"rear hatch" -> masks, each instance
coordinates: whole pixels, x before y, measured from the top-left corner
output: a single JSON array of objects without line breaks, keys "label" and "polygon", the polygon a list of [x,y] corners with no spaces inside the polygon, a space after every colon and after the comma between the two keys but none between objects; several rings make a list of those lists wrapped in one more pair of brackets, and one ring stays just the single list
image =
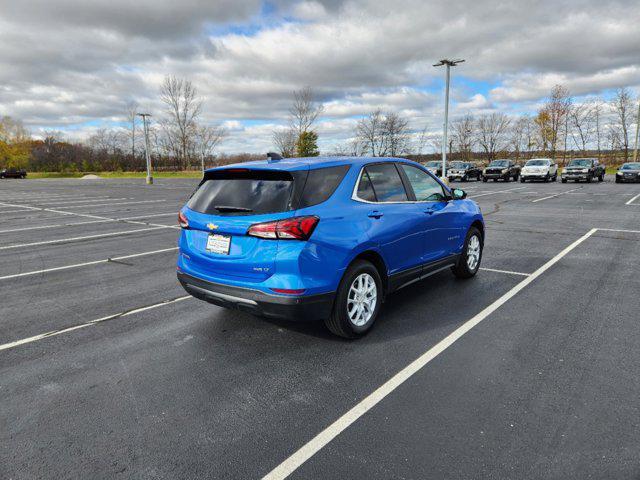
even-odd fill
[{"label": "rear hatch", "polygon": [[262,282],[274,274],[275,261],[279,241],[246,235],[249,227],[254,224],[291,217],[293,201],[300,186],[304,187],[307,171],[288,171],[245,169],[228,169],[208,172],[183,211],[189,223],[189,227],[185,232],[189,258],[185,260],[191,268],[211,277],[240,277],[244,280]]}]

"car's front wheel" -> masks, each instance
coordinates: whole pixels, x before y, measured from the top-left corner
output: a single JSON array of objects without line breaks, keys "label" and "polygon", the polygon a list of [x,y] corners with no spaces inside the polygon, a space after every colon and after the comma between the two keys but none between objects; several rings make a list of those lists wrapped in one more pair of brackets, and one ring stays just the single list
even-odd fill
[{"label": "car's front wheel", "polygon": [[373,325],[379,312],[383,297],[382,283],[378,272],[374,265],[364,260],[356,260],[345,272],[337,292],[332,312],[325,324],[332,333],[347,338],[356,338],[365,334]]},{"label": "car's front wheel", "polygon": [[480,266],[482,255],[483,245],[482,236],[479,230],[475,227],[471,227],[468,232],[465,241],[462,252],[456,264],[452,269],[455,276],[459,278],[471,278],[476,274]]}]

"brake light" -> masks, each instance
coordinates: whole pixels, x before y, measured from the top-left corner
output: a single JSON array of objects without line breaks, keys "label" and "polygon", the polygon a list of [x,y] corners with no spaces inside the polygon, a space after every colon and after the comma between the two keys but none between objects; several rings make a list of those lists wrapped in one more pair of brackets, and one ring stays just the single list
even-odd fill
[{"label": "brake light", "polygon": [[179,212],[178,215],[178,223],[181,228],[189,228],[189,224],[187,219],[185,215],[181,212]]},{"label": "brake light", "polygon": [[247,235],[267,239],[281,239],[306,240],[310,237],[319,221],[319,218],[315,216],[307,216],[303,217],[297,217],[276,221],[261,223],[252,225],[247,231]]}]

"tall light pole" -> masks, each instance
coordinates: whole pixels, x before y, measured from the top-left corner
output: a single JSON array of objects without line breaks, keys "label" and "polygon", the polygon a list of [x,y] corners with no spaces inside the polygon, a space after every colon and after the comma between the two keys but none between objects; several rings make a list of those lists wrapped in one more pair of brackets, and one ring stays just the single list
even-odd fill
[{"label": "tall light pole", "polygon": [[450,68],[465,61],[464,59],[453,60],[443,59],[438,62],[439,63],[432,65],[435,67],[446,66],[446,76],[445,99],[445,110],[443,131],[442,166],[442,179],[446,181],[447,180],[446,171],[446,151],[448,144],[448,140],[447,136],[448,130],[448,114],[449,100],[450,78]]},{"label": "tall light pole", "polygon": [[143,121],[143,127],[145,139],[145,151],[147,174],[146,179],[146,183],[150,185],[153,184],[153,178],[151,172],[151,161],[149,143],[149,131],[147,118],[151,116],[151,114],[145,113],[138,113],[137,115],[142,117]]},{"label": "tall light pole", "polygon": [[638,110],[636,122],[635,148],[634,155],[634,162],[637,162],[638,156],[638,145],[640,133],[640,96],[638,99]]}]

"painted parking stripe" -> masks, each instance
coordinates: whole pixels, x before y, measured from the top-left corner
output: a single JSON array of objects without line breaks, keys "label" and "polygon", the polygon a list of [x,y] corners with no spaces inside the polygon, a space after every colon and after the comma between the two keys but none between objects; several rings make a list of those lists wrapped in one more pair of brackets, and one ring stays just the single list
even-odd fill
[{"label": "painted parking stripe", "polygon": [[543,201],[549,199],[553,198],[570,193],[583,188],[584,187],[579,187],[574,189],[563,192],[556,194],[537,199],[533,200],[532,199],[532,203],[535,203]]},{"label": "painted parking stripe", "polygon": [[38,270],[3,276],[0,276],[0,281],[3,280],[12,279],[29,276],[52,272],[72,269],[117,261],[129,259],[161,253],[174,251],[178,249],[177,247],[163,249],[115,257],[93,261],[69,265]]},{"label": "painted parking stripe", "polygon": [[0,351],[6,350],[30,343],[71,332],[77,330],[98,324],[107,321],[125,317],[146,311],[175,303],[192,298],[194,298],[188,295],[141,307],[92,320],[88,322],[53,331],[48,332],[8,343],[0,345]]},{"label": "painted parking stripe", "polygon": [[467,321],[396,374],[317,435],[266,475],[262,480],[277,480],[286,478],[347,428],[411,377],[458,340],[544,273],[574,249],[595,233],[598,229],[592,229],[564,249],[529,276],[523,280],[479,313]]},{"label": "painted parking stripe", "polygon": [[30,203],[38,205],[47,206],[53,206],[55,209],[57,206],[64,205],[81,203],[85,204],[103,202],[109,201],[130,200],[135,200],[134,198],[126,197],[120,197],[116,198],[106,197],[107,198],[89,199],[80,199],[60,201],[35,201]]},{"label": "painted parking stripe", "polygon": [[149,231],[165,228],[165,226],[155,226],[151,227],[126,231],[122,231],[99,234],[66,238],[36,242],[10,245],[0,247],[0,250],[6,250],[11,249],[46,245],[70,242],[117,236],[120,236]]},{"label": "painted parking stripe", "polygon": [[483,196],[495,194],[504,193],[520,190],[527,188],[528,187],[517,187],[519,188],[515,188],[506,190],[493,191],[470,196],[469,198],[475,198]]},{"label": "painted parking stripe", "polygon": [[148,200],[144,201],[124,202],[107,203],[97,204],[85,204],[69,205],[57,208],[59,210],[63,210],[69,208],[84,208],[88,207],[90,208],[102,206],[106,206],[129,205],[135,205],[152,203],[156,203],[165,202],[165,199],[161,199],[159,200]]},{"label": "painted parking stripe", "polygon": [[[11,229],[0,230],[0,234],[7,233],[44,229],[65,227],[69,227],[102,223],[115,222],[122,222],[129,223],[126,221],[166,216],[177,216],[176,212],[166,212],[168,213],[163,213],[116,218],[112,219],[96,220],[59,224],[53,224],[30,227],[15,228]],[[141,224],[146,224],[145,222],[141,222]]]},{"label": "painted parking stripe", "polygon": [[506,274],[529,277],[528,276],[532,275],[530,274],[520,272],[512,271],[497,269],[489,268],[485,267],[481,267],[480,270],[488,271],[493,272]]},{"label": "painted parking stripe", "polygon": [[626,201],[626,205],[632,205],[635,200],[639,198],[640,198],[640,194],[637,195],[632,198],[627,202]]}]

